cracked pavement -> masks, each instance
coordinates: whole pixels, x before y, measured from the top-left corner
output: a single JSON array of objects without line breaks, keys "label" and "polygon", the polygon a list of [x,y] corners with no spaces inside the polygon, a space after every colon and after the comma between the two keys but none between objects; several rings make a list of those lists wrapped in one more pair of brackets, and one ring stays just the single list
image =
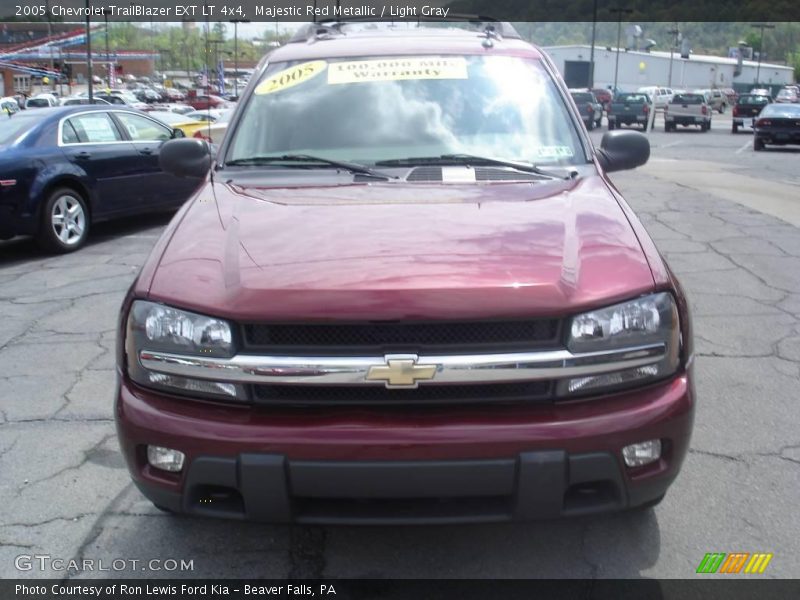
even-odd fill
[{"label": "cracked pavement", "polygon": [[[18,572],[13,559],[20,554],[45,554],[61,558],[194,560],[194,571],[171,573],[129,570],[101,575],[141,577],[562,577],[691,577],[705,552],[774,552],[766,577],[799,577],[800,420],[797,389],[800,378],[800,230],[795,218],[800,202],[800,187],[796,167],[800,150],[758,153],[743,149],[750,136],[730,136],[727,116],[716,117],[710,134],[652,132],[653,158],[643,169],[612,175],[687,289],[694,316],[698,405],[692,447],[678,479],[657,509],[573,520],[493,525],[421,527],[287,527],[167,516],[150,505],[131,484],[116,442],[112,406],[117,311],[126,290],[169,217],[161,215],[96,227],[91,243],[78,253],[59,257],[42,256],[28,240],[0,243],[0,549],[0,577],[91,577],[93,573]],[[757,203],[765,188],[771,193],[763,211]],[[734,178],[737,194],[728,194],[725,181]]]}]

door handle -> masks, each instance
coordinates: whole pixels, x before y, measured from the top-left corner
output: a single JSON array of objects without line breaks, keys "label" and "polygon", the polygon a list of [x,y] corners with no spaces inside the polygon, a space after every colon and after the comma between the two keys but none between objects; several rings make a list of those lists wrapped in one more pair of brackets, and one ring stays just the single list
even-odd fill
[{"label": "door handle", "polygon": [[79,152],[74,156],[78,159],[88,159],[92,156],[89,152],[85,151],[80,151],[82,152]]},{"label": "door handle", "polygon": [[147,155],[151,155],[153,154],[153,150],[150,148],[143,148],[139,150],[140,154]]}]

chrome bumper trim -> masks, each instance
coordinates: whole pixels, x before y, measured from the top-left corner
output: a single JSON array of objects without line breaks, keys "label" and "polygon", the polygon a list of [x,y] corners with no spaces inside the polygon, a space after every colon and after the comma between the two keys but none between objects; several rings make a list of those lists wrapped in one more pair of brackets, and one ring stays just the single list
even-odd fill
[{"label": "chrome bumper trim", "polygon": [[[240,354],[230,358],[215,358],[181,355],[156,351],[142,350],[139,355],[140,364],[148,370],[191,378],[227,382],[261,384],[341,385],[388,385],[381,381],[366,380],[371,368],[387,366],[387,359],[398,355],[347,357],[271,356]],[[432,365],[436,367],[435,375],[422,385],[445,383],[491,383],[555,379],[602,374],[656,363],[667,357],[664,343],[610,351],[574,354],[564,349],[551,351],[470,355],[430,355],[414,356],[416,365]]]}]

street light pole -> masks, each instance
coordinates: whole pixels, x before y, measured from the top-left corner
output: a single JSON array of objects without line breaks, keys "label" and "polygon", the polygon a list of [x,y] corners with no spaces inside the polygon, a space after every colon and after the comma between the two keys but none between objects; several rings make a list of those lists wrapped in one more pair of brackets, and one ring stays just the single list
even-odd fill
[{"label": "street light pole", "polygon": [[234,96],[238,98],[238,23],[246,23],[250,22],[249,19],[232,19],[231,21],[234,25]]},{"label": "street light pole", "polygon": [[205,93],[207,96],[210,92],[210,80],[211,76],[209,66],[210,53],[209,38],[209,26],[210,28],[207,6],[207,2],[204,0],[205,29],[205,51],[204,64],[206,80]]},{"label": "street light pole", "polygon": [[760,29],[760,39],[758,56],[757,67],[757,72],[755,84],[757,85],[759,83],[760,75],[760,70],[762,55],[764,48],[764,29],[774,29],[775,25],[766,24],[764,23],[757,23],[750,26],[754,28]]},{"label": "street light pole", "polygon": [[[50,13],[49,0],[45,0],[45,4],[47,20],[48,49],[49,63],[50,70],[54,72],[53,50],[51,36],[52,38],[52,27]],[[55,89],[55,81],[52,82],[53,89]],[[60,80],[60,77],[57,78]]]},{"label": "street light pole", "polygon": [[[208,41],[214,45],[214,70],[217,71],[217,79],[219,79],[218,68],[219,70],[219,45],[224,43],[224,39],[213,39]],[[224,80],[224,67],[223,70],[223,74],[222,76]]]},{"label": "street light pole", "polygon": [[617,93],[618,77],[619,55],[620,51],[621,29],[622,14],[629,14],[634,11],[631,9],[618,7],[610,9],[610,12],[617,15],[618,29],[615,66],[614,82],[613,91],[615,96]]},{"label": "street light pole", "polygon": [[154,73],[156,69],[156,44],[155,37],[154,20],[151,14],[150,21],[150,27],[151,49],[152,60],[153,68]]},{"label": "street light pole", "polygon": [[88,93],[89,103],[93,105],[93,78],[92,61],[91,38],[91,33],[90,29],[91,25],[90,8],[90,0],[85,0],[86,16],[85,34],[86,38],[87,56]]},{"label": "street light pole", "polygon": [[672,86],[673,58],[674,51],[678,41],[679,30],[677,28],[677,22],[676,27],[666,32],[672,36],[673,36],[672,41],[670,47],[670,60],[669,64],[668,87],[671,88]]},{"label": "street light pole", "polygon": [[107,69],[107,79],[108,87],[111,88],[112,86],[112,66],[110,58],[109,43],[108,16],[106,7],[103,7],[103,15],[105,23],[104,31],[105,35],[105,49]]},{"label": "street light pole", "polygon": [[594,0],[593,5],[592,36],[591,34],[590,63],[589,83],[588,88],[591,89],[594,87],[594,75],[595,65],[594,60],[596,37],[596,32],[598,1]]}]

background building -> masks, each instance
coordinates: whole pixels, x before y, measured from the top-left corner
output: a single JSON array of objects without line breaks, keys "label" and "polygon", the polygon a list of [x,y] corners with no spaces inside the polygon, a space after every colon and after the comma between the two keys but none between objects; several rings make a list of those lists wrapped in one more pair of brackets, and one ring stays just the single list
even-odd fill
[{"label": "background building", "polygon": [[[732,88],[738,91],[746,91],[755,86],[757,73],[759,85],[780,87],[793,81],[793,70],[790,66],[772,64],[764,62],[758,67],[757,61],[743,60],[741,74],[735,75],[738,60],[734,58],[691,54],[689,59],[683,59],[678,51],[674,53],[671,62],[669,52],[628,51],[620,49],[617,87],[624,91],[634,91],[640,87],[657,85],[681,89],[714,88]],[[569,87],[587,87],[591,49],[589,45],[546,46],[544,49],[554,61]],[[617,49],[595,46],[594,87],[608,88],[613,85]]]},{"label": "background building", "polygon": [[[27,22],[23,23],[4,23],[0,29],[0,97],[20,92],[28,93],[46,77],[51,87],[61,84],[67,86],[72,82],[84,82],[87,75],[85,28],[79,24]],[[154,52],[141,50],[111,51],[106,57],[102,25],[95,25],[92,32],[93,52],[93,74],[103,78],[107,76],[109,63],[115,65],[118,75],[152,75],[158,54]]]}]

